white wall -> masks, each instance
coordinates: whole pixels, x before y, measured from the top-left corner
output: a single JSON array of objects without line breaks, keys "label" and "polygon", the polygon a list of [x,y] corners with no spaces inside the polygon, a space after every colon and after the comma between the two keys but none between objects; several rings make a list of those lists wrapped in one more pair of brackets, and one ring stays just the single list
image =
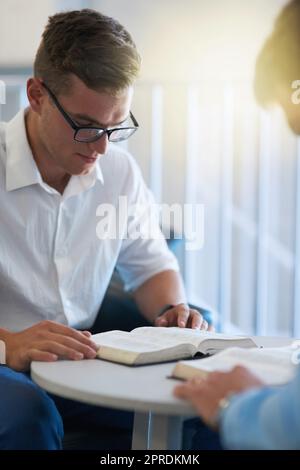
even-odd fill
[{"label": "white wall", "polygon": [[48,15],[54,14],[56,4],[51,0],[8,0],[4,1],[2,0],[0,6],[0,65],[31,65],[35,52],[39,43],[40,37],[47,20]]},{"label": "white wall", "polygon": [[94,0],[89,3],[95,8],[118,19],[131,31],[144,59],[143,66],[143,77],[149,79],[172,79],[201,78],[209,76],[226,75],[234,73],[238,77],[252,74],[255,57],[261,43],[270,29],[275,16],[286,0],[148,0],[137,0],[133,1],[115,0]]},{"label": "white wall", "polygon": [[0,7],[0,65],[10,66],[31,65],[45,25],[49,16],[62,9],[71,9],[82,8],[89,3],[84,0],[1,0]]}]

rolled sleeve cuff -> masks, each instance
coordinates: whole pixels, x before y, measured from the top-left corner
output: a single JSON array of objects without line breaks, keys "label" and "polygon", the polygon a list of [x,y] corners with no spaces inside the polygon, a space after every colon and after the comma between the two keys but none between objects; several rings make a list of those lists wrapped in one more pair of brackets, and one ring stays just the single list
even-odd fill
[{"label": "rolled sleeve cuff", "polygon": [[179,272],[179,266],[177,261],[175,257],[167,262],[161,263],[155,263],[150,266],[148,264],[146,269],[133,279],[131,280],[127,280],[124,285],[124,289],[127,291],[134,291],[140,287],[144,283],[156,275],[160,273],[166,271],[170,271],[168,270]]}]

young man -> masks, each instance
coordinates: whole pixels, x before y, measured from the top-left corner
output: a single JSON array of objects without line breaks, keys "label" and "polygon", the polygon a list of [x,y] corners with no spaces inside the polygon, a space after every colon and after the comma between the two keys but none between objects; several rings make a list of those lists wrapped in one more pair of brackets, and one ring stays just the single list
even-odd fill
[{"label": "young man", "polygon": [[[248,371],[240,366],[227,373],[218,372],[210,374],[206,380],[194,380],[175,388],[175,394],[179,397],[189,400],[195,407],[205,422],[214,429],[219,429],[221,439],[224,447],[232,449],[300,449],[300,366],[294,380],[284,387],[266,387],[254,376]],[[300,136],[300,106],[293,103],[292,98],[292,83],[300,77],[300,0],[293,0],[283,10],[276,21],[273,33],[266,42],[257,60],[255,87],[257,98],[260,104],[265,105],[276,103],[282,107],[291,128],[296,134]]]},{"label": "young man", "polygon": [[[61,416],[76,414],[76,404],[50,397],[32,382],[27,373],[32,360],[55,361],[61,358],[76,360],[95,357],[96,348],[87,330],[92,327],[113,271],[116,265],[124,280],[126,288],[132,290],[141,312],[156,325],[207,328],[200,314],[187,306],[183,285],[174,256],[170,253],[162,236],[157,238],[129,237],[150,208],[151,196],[132,157],[112,143],[127,139],[139,126],[130,110],[134,83],[139,70],[140,59],[129,33],[115,20],[90,9],[60,13],[50,17],[34,62],[34,77],[27,81],[29,108],[18,113],[12,121],[0,126],[0,209],[1,231],[0,255],[0,338],[6,345],[6,367],[0,367],[1,401],[0,449],[57,449],[61,447],[62,431]],[[97,207],[107,203],[117,211],[119,237],[97,238]],[[143,215],[135,213],[125,217],[120,208],[119,196],[126,199],[128,207],[135,205],[144,206]],[[89,407],[99,424],[105,414],[109,423],[114,424],[106,410]],[[87,407],[77,404],[82,416],[87,414]]]}]

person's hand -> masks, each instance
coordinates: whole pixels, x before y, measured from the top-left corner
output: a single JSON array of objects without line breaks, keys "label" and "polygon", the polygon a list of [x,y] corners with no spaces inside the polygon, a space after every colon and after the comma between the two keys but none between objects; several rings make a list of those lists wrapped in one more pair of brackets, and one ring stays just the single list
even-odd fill
[{"label": "person's hand", "polygon": [[214,422],[218,409],[220,401],[221,400],[231,394],[242,392],[251,388],[260,387],[264,385],[260,380],[247,369],[241,366],[237,366],[229,372],[214,372],[208,373],[206,377],[202,378],[195,378],[174,388],[174,395],[179,398],[188,400],[191,403],[207,425],[214,426]]},{"label": "person's hand", "polygon": [[158,317],[155,321],[155,326],[166,327],[170,327],[174,326],[178,327],[187,328],[206,330],[208,329],[208,324],[206,321],[198,311],[194,309],[190,309],[188,305],[181,303],[169,309],[162,315]]},{"label": "person's hand", "polygon": [[95,358],[97,347],[90,338],[91,333],[87,331],[81,332],[67,326],[51,321],[45,320],[29,328],[17,333],[8,332],[5,338],[6,350],[6,363],[11,368],[18,371],[25,371],[29,369],[32,360],[49,362],[54,361],[60,358],[64,359],[79,360],[85,358]]}]

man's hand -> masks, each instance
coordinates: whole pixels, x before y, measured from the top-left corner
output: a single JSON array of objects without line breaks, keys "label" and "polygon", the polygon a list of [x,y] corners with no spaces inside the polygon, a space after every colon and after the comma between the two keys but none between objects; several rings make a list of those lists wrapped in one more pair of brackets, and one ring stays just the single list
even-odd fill
[{"label": "man's hand", "polygon": [[188,305],[181,303],[169,309],[162,315],[158,317],[155,321],[155,326],[168,327],[175,326],[185,328],[191,328],[195,329],[208,330],[208,323],[203,318],[201,314],[196,310],[190,309]]},{"label": "man's hand", "polygon": [[9,367],[18,371],[25,371],[29,369],[32,360],[49,362],[57,360],[59,358],[64,359],[79,360],[85,358],[95,358],[97,347],[90,338],[91,334],[87,331],[81,332],[67,326],[54,322],[46,320],[18,333],[7,332],[5,337],[6,351],[6,362]]},{"label": "man's hand", "polygon": [[224,398],[233,393],[239,393],[251,388],[262,387],[264,384],[254,375],[244,367],[238,366],[231,371],[226,373],[222,372],[211,372],[204,378],[195,378],[182,385],[177,386],[174,390],[174,395],[180,398],[188,400],[195,408],[204,421],[209,425],[213,427],[220,401]]}]

